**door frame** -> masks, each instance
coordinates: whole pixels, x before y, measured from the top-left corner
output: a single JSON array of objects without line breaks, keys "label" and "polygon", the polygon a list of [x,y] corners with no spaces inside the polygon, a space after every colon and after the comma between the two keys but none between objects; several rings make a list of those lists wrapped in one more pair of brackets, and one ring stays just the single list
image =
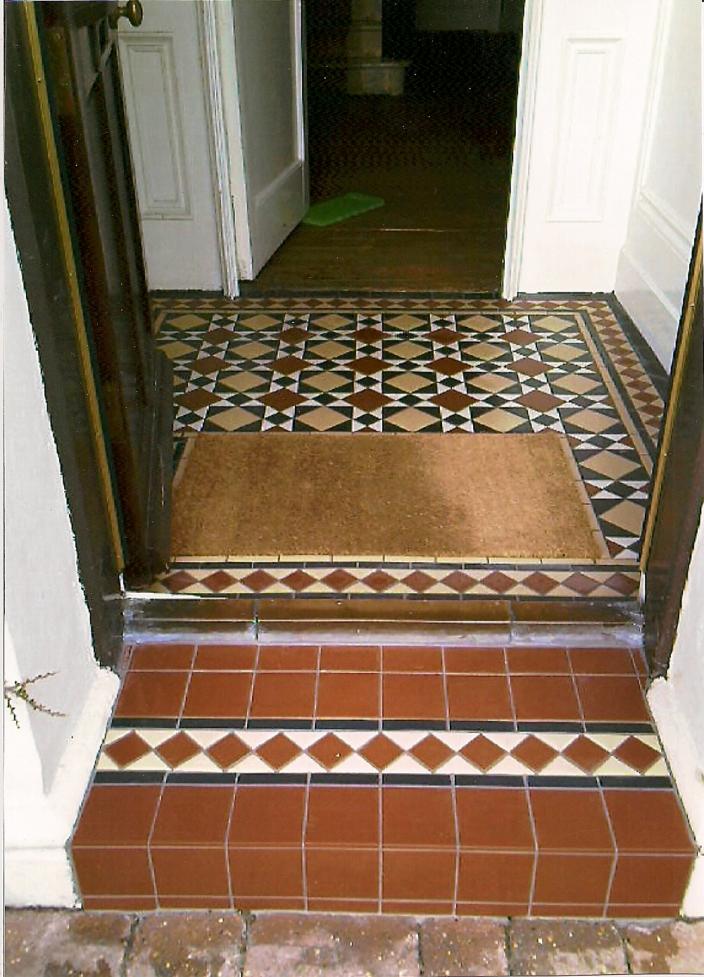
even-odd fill
[{"label": "door frame", "polygon": [[[210,3],[196,3],[201,29],[210,127],[212,135],[214,177],[218,193],[219,234],[225,296],[236,297],[239,293],[238,278],[251,279],[253,267],[246,188],[246,170],[244,158],[237,61],[237,48],[232,3],[227,0],[216,0]],[[518,292],[523,253],[523,232],[527,205],[539,59],[544,7],[544,0],[525,0],[517,98],[515,136],[503,268],[501,296],[508,300],[514,299]]]}]

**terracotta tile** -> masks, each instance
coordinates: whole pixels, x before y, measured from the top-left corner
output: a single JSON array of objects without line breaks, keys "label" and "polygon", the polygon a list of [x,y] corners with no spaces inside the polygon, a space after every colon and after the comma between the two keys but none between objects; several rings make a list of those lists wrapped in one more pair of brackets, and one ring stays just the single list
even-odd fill
[{"label": "terracotta tile", "polygon": [[382,894],[384,900],[452,900],[454,895],[456,864],[456,853],[448,851],[400,851],[384,849],[382,863]]},{"label": "terracotta tile", "polygon": [[634,675],[633,661],[629,648],[569,648],[569,654],[573,671],[579,675],[605,675],[609,674]]},{"label": "terracotta tile", "polygon": [[319,678],[316,716],[324,718],[377,718],[379,714],[379,678],[377,673],[322,673]]},{"label": "terracotta tile", "polygon": [[320,663],[320,669],[334,671],[338,670],[349,671],[378,671],[380,667],[381,656],[379,646],[325,646],[321,648]]},{"label": "terracotta tile", "polygon": [[504,917],[515,917],[526,916],[528,913],[528,902],[514,903],[462,902],[458,900],[455,913],[458,917],[469,916],[474,917],[481,916]]},{"label": "terracotta tile", "polygon": [[603,901],[595,904],[575,903],[564,903],[554,904],[533,902],[531,915],[535,917],[555,917],[560,918],[571,917],[575,919],[602,918],[604,914]]},{"label": "terracotta tile", "polygon": [[236,903],[251,896],[256,897],[270,896],[278,898],[303,898],[303,860],[301,848],[241,848],[233,847],[228,849],[233,897]]},{"label": "terracotta tile", "polygon": [[201,747],[185,732],[179,731],[158,746],[155,751],[170,767],[175,768],[189,759],[201,752]]},{"label": "terracotta tile", "polygon": [[379,843],[379,797],[378,788],[311,786],[309,790],[307,823],[305,840],[308,845],[316,847],[331,846],[340,848],[348,846],[377,848]]},{"label": "terracotta tile", "polygon": [[614,856],[605,854],[554,854],[539,852],[537,862],[534,895],[534,901],[553,903],[575,903],[604,904],[606,897]]},{"label": "terracotta tile", "polygon": [[355,850],[351,849],[339,850],[307,848],[305,852],[307,887],[308,897],[343,897],[358,899],[374,900],[378,897],[379,875],[379,859],[377,851]]},{"label": "terracotta tile", "polygon": [[503,647],[489,647],[485,648],[444,648],[445,671],[449,673],[482,674],[505,674],[505,659]]},{"label": "terracotta tile", "polygon": [[470,762],[478,769],[482,771],[486,771],[490,769],[502,758],[507,755],[507,751],[501,748],[483,734],[479,734],[473,738],[470,742],[459,751],[462,756]]},{"label": "terracotta tile", "polygon": [[173,670],[190,669],[195,649],[193,645],[187,644],[153,643],[136,645],[133,649],[130,662],[130,670],[153,670],[160,669]]},{"label": "terracotta tile", "polygon": [[596,851],[609,852],[614,850],[608,823],[599,791],[586,789],[571,790],[538,788],[530,791],[530,799],[535,825],[538,847],[542,850]]},{"label": "terracotta tile", "polygon": [[133,786],[111,785],[92,785],[82,811],[72,842],[74,846],[98,845],[103,844],[118,846],[137,846],[146,845],[155,815],[161,787],[151,785]]},{"label": "terracotta tile", "polygon": [[302,911],[306,908],[303,896],[296,898],[278,898],[274,896],[262,897],[249,896],[235,897],[234,904],[234,908],[241,912],[255,912],[259,910],[290,911]]},{"label": "terracotta tile", "polygon": [[151,752],[151,746],[135,731],[131,729],[128,733],[103,748],[103,752],[121,768],[125,767]]},{"label": "terracotta tile", "polygon": [[630,736],[612,753],[617,758],[640,773],[646,773],[661,756],[659,752],[635,736]]},{"label": "terracotta tile", "polygon": [[285,717],[313,718],[315,675],[306,673],[272,673],[256,675],[250,716],[262,718]]},{"label": "terracotta tile", "polygon": [[162,846],[193,845],[197,846],[224,845],[228,821],[234,793],[234,787],[173,785],[164,788],[151,840],[152,846]]},{"label": "terracotta tile", "polygon": [[262,671],[275,670],[282,670],[289,671],[294,670],[315,671],[317,667],[318,655],[318,650],[316,646],[278,645],[265,645],[260,647],[258,665],[258,669]]},{"label": "terracotta tile", "polygon": [[451,790],[443,788],[406,788],[384,787],[382,791],[382,838],[384,847],[400,847],[415,846],[423,848],[456,847],[456,835]]},{"label": "terracotta tile", "polygon": [[207,896],[228,896],[229,890],[225,850],[223,846],[216,848],[199,848],[195,847],[181,848],[152,848],[151,855],[158,895]]},{"label": "terracotta tile", "polygon": [[446,714],[444,691],[442,677],[434,675],[385,674],[383,678],[383,714],[386,718],[427,719],[445,720]]},{"label": "terracotta tile", "polygon": [[349,745],[333,733],[329,733],[316,742],[305,751],[328,770],[332,769],[353,752]]},{"label": "terracotta tile", "polygon": [[508,667],[511,674],[537,674],[562,674],[569,673],[569,664],[566,651],[560,648],[514,648],[508,647],[507,652]]},{"label": "terracotta tile", "polygon": [[511,750],[511,755],[522,763],[535,773],[542,771],[548,764],[558,756],[558,751],[539,738],[533,735],[528,735]]},{"label": "terracotta tile", "polygon": [[649,853],[655,850],[662,852],[691,852],[693,848],[687,825],[673,790],[644,790],[640,791],[611,789],[603,791],[618,849],[621,853],[625,851]]},{"label": "terracotta tile", "polygon": [[342,899],[308,898],[308,911],[311,912],[327,913],[331,912],[338,913],[376,913],[378,909],[378,900]]},{"label": "terracotta tile", "polygon": [[215,742],[205,751],[207,755],[217,763],[219,767],[225,770],[248,754],[250,751],[249,747],[234,733],[227,733],[220,739]]},{"label": "terracotta tile", "polygon": [[301,753],[301,749],[284,733],[277,733],[257,748],[257,755],[269,765],[272,769],[277,771],[282,769]]},{"label": "terracotta tile", "polygon": [[464,901],[507,903],[512,902],[525,903],[529,900],[533,873],[534,853],[494,852],[474,852],[462,851],[460,855],[457,899]]},{"label": "terracotta tile", "polygon": [[382,770],[397,758],[403,752],[398,745],[383,734],[378,734],[366,743],[359,751],[360,755],[379,770]]},{"label": "terracotta tile", "polygon": [[218,896],[200,896],[196,895],[182,896],[171,896],[160,893],[159,902],[160,909],[171,909],[182,910],[186,912],[194,910],[228,910],[232,907],[229,895],[225,894]]},{"label": "terracotta tile", "polygon": [[637,674],[643,677],[647,677],[649,673],[648,665],[644,654],[642,650],[633,648],[631,651],[634,668]]},{"label": "terracotta tile", "polygon": [[410,915],[425,916],[450,916],[453,912],[453,900],[437,901],[415,899],[406,901],[390,899],[382,901],[381,908],[382,914],[406,916]]},{"label": "terracotta tile", "polygon": [[609,903],[606,913],[610,917],[631,920],[641,918],[651,920],[655,918],[660,919],[672,919],[678,916],[681,910],[681,900],[674,904],[633,904]]},{"label": "terracotta tile", "polygon": [[574,740],[562,751],[563,756],[567,758],[585,772],[591,774],[610,756],[609,752],[588,737],[581,735]]},{"label": "terracotta tile", "polygon": [[409,646],[385,646],[382,650],[383,671],[388,672],[418,672],[441,673],[443,668],[442,661],[442,652],[440,648]]},{"label": "terracotta tile", "polygon": [[684,897],[692,867],[692,856],[658,855],[632,855],[619,852],[610,897],[610,905],[630,903],[647,904],[676,904],[679,908]]},{"label": "terracotta tile", "polygon": [[194,672],[191,677],[183,713],[183,717],[224,718],[242,719],[246,717],[252,679],[250,673],[207,671],[209,672]]},{"label": "terracotta tile", "polygon": [[250,670],[254,668],[256,657],[256,645],[200,645],[197,651],[194,666],[195,670],[206,670],[211,669],[224,671],[233,670]]},{"label": "terracotta tile", "polygon": [[120,693],[115,711],[115,716],[140,718],[149,717],[179,717],[188,675],[186,671],[169,672],[164,670],[156,672],[128,672]]},{"label": "terracotta tile", "polygon": [[114,896],[121,895],[150,896],[154,894],[148,855],[146,847],[135,848],[82,848],[74,846],[72,854],[79,887],[81,894]]},{"label": "terracotta tile", "polygon": [[463,787],[455,790],[460,847],[466,849],[494,849],[533,850],[534,842],[526,791],[522,789],[499,788]]},{"label": "terracotta tile", "polygon": [[296,846],[302,843],[303,822],[305,803],[305,788],[296,786],[258,786],[239,786],[236,793],[228,841],[229,846],[255,846],[263,848],[269,846]]},{"label": "terracotta tile", "polygon": [[417,744],[411,748],[410,752],[414,758],[420,761],[427,770],[433,772],[445,763],[454,755],[453,751],[434,735],[429,734]]},{"label": "terracotta tile", "polygon": [[95,897],[83,895],[82,900],[82,908],[86,911],[110,911],[145,912],[157,909],[157,902],[155,897],[135,896]]},{"label": "terracotta tile", "polygon": [[513,719],[508,682],[505,676],[470,676],[448,675],[447,686],[450,719],[475,719],[479,720],[496,719],[508,720]]},{"label": "terracotta tile", "polygon": [[517,720],[577,720],[581,718],[578,704],[571,678],[560,676],[531,676],[521,675],[511,677],[511,688]]},{"label": "terracotta tile", "polygon": [[636,677],[611,676],[605,677],[577,676],[576,680],[585,720],[596,721],[650,722],[650,718],[641,686]]}]

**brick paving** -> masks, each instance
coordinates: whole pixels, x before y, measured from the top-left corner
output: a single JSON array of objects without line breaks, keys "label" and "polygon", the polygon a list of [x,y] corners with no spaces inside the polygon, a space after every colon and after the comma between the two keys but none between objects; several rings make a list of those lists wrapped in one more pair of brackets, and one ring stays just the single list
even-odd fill
[{"label": "brick paving", "polygon": [[249,915],[215,912],[134,914],[22,910],[5,913],[5,974],[9,977],[444,977],[530,975],[704,974],[704,921],[611,921],[472,919],[357,916],[294,913]]}]

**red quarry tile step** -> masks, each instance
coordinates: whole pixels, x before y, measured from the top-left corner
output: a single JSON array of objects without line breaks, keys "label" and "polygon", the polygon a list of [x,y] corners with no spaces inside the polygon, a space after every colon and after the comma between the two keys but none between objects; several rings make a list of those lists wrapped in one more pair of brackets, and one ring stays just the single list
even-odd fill
[{"label": "red quarry tile step", "polygon": [[515,916],[672,916],[679,911],[695,852],[644,698],[640,654],[629,648],[203,645],[163,643],[135,648],[72,842],[74,867],[85,907],[99,909],[254,909]]}]

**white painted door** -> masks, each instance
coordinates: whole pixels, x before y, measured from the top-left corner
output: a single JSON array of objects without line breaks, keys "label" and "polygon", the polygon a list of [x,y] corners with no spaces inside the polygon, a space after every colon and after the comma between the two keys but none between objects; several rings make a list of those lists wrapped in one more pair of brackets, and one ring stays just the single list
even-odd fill
[{"label": "white painted door", "polygon": [[527,48],[531,62],[522,66],[524,94],[531,94],[520,121],[521,141],[515,162],[513,208],[519,227],[512,226],[512,236],[522,236],[516,279],[518,291],[613,291],[619,254],[625,237],[637,165],[659,0],[530,0],[526,5],[527,24],[534,33]]},{"label": "white painted door", "polygon": [[662,0],[639,171],[625,246],[621,254],[616,285],[616,294],[665,366],[669,367],[674,348],[688,272],[702,188],[702,107],[701,92],[702,0]]},{"label": "white painted door", "polygon": [[238,243],[241,277],[253,279],[263,266],[305,215],[308,205],[308,174],[304,125],[303,25],[301,0],[234,0],[234,26],[247,218],[247,241]]},{"label": "white painted door", "polygon": [[219,290],[222,286],[221,253],[216,190],[214,186],[208,99],[205,80],[201,0],[144,0],[144,23],[135,30],[124,18],[119,21],[119,49],[126,108],[129,140],[134,167],[149,289],[188,289]]}]

